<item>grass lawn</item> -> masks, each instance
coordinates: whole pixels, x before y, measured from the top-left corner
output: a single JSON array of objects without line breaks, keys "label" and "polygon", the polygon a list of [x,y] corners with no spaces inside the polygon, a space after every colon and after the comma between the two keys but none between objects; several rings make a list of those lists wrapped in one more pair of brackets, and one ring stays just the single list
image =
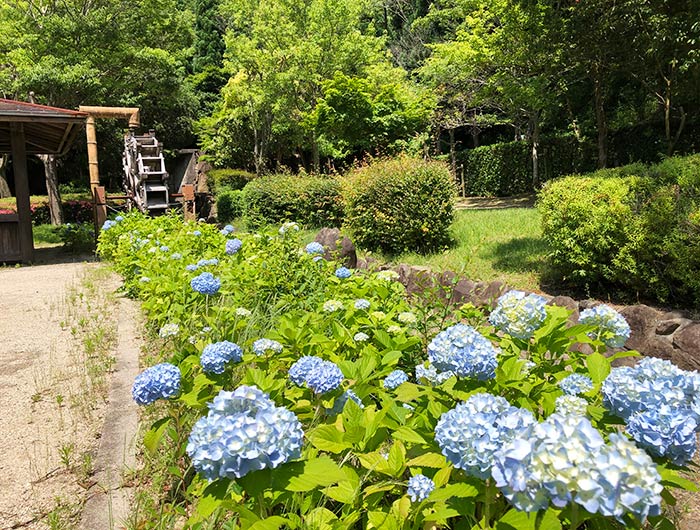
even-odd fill
[{"label": "grass lawn", "polygon": [[455,246],[443,252],[427,256],[423,256],[413,253],[408,253],[392,258],[392,262],[428,266],[435,270],[451,270],[475,281],[501,279],[512,287],[534,291],[541,290],[540,281],[544,266],[546,244],[542,237],[539,212],[534,208],[510,208],[489,210],[457,210],[452,228],[453,236],[456,241]]},{"label": "grass lawn", "polygon": [[54,226],[49,224],[45,224],[41,225],[35,225],[32,230],[35,249],[38,248],[54,246],[62,244],[60,237],[56,232]]}]

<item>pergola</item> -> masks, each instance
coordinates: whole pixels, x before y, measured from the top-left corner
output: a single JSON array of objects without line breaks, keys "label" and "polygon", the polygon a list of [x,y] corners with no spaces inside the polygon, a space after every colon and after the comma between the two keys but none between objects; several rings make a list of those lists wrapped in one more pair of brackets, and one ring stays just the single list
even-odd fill
[{"label": "pergola", "polygon": [[27,155],[49,154],[62,155],[68,151],[76,136],[88,117],[88,113],[4,99],[0,99],[0,154],[11,154],[13,162],[17,215],[0,215],[0,263],[4,261],[17,261],[30,262],[33,258],[33,240],[27,167]]}]

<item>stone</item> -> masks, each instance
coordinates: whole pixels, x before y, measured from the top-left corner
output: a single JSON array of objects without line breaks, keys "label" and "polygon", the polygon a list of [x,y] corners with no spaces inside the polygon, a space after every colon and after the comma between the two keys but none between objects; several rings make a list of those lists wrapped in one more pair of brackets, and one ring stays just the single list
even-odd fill
[{"label": "stone", "polygon": [[430,268],[425,266],[411,266],[408,273],[407,282],[405,285],[407,292],[411,294],[420,294],[433,286],[433,277]]},{"label": "stone", "polygon": [[482,294],[483,305],[492,308],[496,306],[498,298],[504,294],[509,289],[507,285],[503,282],[497,280],[492,282],[487,285]]},{"label": "stone", "polygon": [[357,268],[357,256],[355,247],[351,240],[346,236],[341,236],[339,228],[322,228],[313,240],[323,245],[326,250],[324,258],[328,260],[336,260],[341,262],[345,267],[352,268]]},{"label": "stone", "polygon": [[356,269],[366,269],[368,268],[368,264],[366,260],[361,258],[358,258]]},{"label": "stone", "polygon": [[625,318],[630,326],[631,332],[630,338],[625,342],[625,348],[636,350],[643,354],[652,355],[651,351],[656,351],[660,354],[663,348],[657,344],[658,340],[655,333],[657,323],[660,316],[660,312],[646,305],[633,305],[621,309],[620,312]]},{"label": "stone", "polygon": [[675,348],[672,360],[676,365],[685,370],[700,370],[700,323],[696,322],[685,327],[681,330],[675,333],[673,339],[673,345]]},{"label": "stone", "polygon": [[577,301],[570,297],[561,295],[553,298],[548,302],[548,305],[557,306],[566,308],[572,312],[569,318],[569,322],[573,324],[574,323],[578,322],[579,312],[579,305]]},{"label": "stone", "polygon": [[585,299],[587,300],[583,300],[578,303],[579,310],[581,310],[588,309],[600,304],[598,301],[590,299]]},{"label": "stone", "polygon": [[684,324],[684,320],[688,323],[691,323],[687,319],[674,319],[670,320],[663,320],[658,323],[654,332],[658,335],[664,335],[664,336],[673,334],[676,331]]},{"label": "stone", "polygon": [[458,281],[453,291],[453,301],[458,304],[464,304],[472,302],[472,294],[476,284],[472,281],[463,279]]}]

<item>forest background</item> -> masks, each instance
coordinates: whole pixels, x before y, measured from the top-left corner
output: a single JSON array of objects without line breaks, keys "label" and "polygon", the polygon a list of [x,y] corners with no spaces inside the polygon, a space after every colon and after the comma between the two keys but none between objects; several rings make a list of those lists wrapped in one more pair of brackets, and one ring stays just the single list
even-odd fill
[{"label": "forest background", "polygon": [[[700,3],[690,0],[156,0],[4,0],[0,5],[0,97],[26,100],[32,91],[37,102],[70,109],[82,105],[140,106],[144,128],[155,130],[167,149],[200,146],[215,166],[246,169],[259,174],[282,171],[337,172],[368,156],[390,155],[400,152],[445,157],[456,172],[461,152],[482,146],[514,141],[527,146],[535,185],[540,171],[541,145],[574,147],[591,166],[604,167],[636,161],[652,162],[674,153],[700,151]],[[111,188],[120,188],[123,123],[102,121],[98,128],[101,168]],[[80,188],[88,184],[85,146],[81,145],[61,161],[46,156],[39,162],[63,184]],[[7,159],[0,160],[0,197],[11,191],[2,178]]]}]

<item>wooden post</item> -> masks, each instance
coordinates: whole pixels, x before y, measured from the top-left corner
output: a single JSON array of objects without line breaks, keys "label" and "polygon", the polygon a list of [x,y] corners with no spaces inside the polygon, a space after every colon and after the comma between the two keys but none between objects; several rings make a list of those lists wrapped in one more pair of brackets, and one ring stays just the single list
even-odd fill
[{"label": "wooden post", "polygon": [[94,210],[95,230],[96,238],[99,234],[99,232],[107,218],[106,198],[105,189],[103,186],[98,186],[94,188],[93,194]]},{"label": "wooden post", "polygon": [[19,219],[19,236],[21,252],[21,260],[25,262],[31,262],[33,259],[33,239],[29,188],[27,168],[25,137],[23,123],[11,122],[10,127],[11,143],[16,195],[17,210]]},{"label": "wooden post", "polygon": [[95,116],[89,115],[87,119],[86,127],[87,148],[91,191],[94,195],[96,189],[99,185],[99,170],[97,144],[95,126]]},{"label": "wooden post", "polygon": [[196,220],[195,203],[194,186],[190,184],[190,185],[182,185],[184,218],[187,222],[187,220]]}]

